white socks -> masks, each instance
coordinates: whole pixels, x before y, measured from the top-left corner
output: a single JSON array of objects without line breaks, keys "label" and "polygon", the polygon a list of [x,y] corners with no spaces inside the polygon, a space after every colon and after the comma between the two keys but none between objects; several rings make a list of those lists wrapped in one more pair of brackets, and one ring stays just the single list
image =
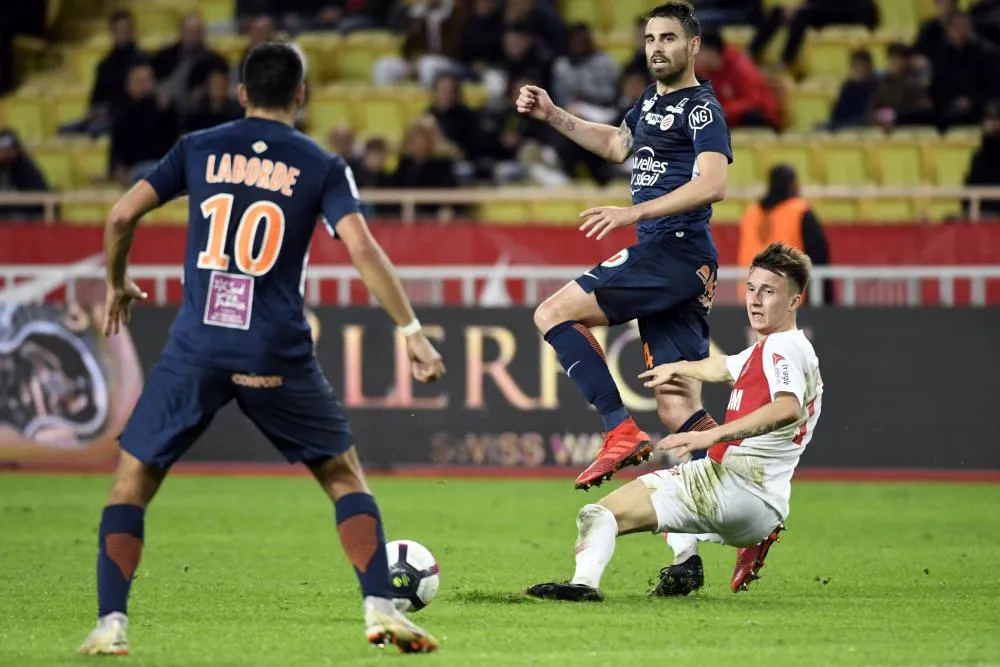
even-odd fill
[{"label": "white socks", "polygon": [[577,516],[578,535],[576,546],[576,569],[571,583],[585,585],[595,588],[599,588],[601,577],[613,554],[618,530],[617,522],[612,512],[603,506],[595,504],[588,504],[581,509]]},{"label": "white socks", "polygon": [[698,548],[697,550],[698,539],[697,535],[671,532],[666,534],[666,541],[669,547],[673,550],[674,556],[673,565],[677,565],[686,561],[693,556],[698,555]]}]

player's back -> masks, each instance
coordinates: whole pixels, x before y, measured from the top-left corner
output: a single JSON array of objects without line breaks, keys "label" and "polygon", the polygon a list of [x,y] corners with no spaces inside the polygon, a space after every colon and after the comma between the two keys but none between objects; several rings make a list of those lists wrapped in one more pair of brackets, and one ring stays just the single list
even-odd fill
[{"label": "player's back", "polygon": [[[312,356],[312,341],[304,314],[303,291],[308,251],[317,219],[323,210],[331,170],[337,169],[340,180],[354,184],[342,160],[321,149],[315,142],[283,123],[261,118],[246,118],[187,136],[177,144],[157,171],[174,170],[174,179],[181,174],[189,197],[189,226],[184,271],[184,295],[182,308],[172,328],[165,354],[215,368],[250,373],[287,373]],[[169,176],[154,173],[149,180],[160,193],[163,186],[156,179],[169,180]]]}]

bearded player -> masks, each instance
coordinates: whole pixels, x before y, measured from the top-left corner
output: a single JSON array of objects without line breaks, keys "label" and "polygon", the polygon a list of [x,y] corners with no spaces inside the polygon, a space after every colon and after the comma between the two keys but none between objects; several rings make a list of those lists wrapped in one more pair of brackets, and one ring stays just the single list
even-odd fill
[{"label": "bearded player", "polygon": [[[587,236],[600,239],[615,229],[637,225],[638,242],[564,286],[537,308],[533,321],[557,354],[562,367],[601,416],[606,436],[598,457],[574,482],[579,490],[599,485],[625,466],[636,465],[651,456],[653,444],[628,413],[591,328],[638,321],[647,367],[682,360],[696,361],[709,356],[709,330],[707,320],[715,290],[718,256],[709,228],[712,203],[723,200],[732,152],[728,128],[710,83],[699,83],[694,74],[694,57],[700,48],[700,24],[688,2],[666,2],[650,12],[645,33],[647,65],[656,82],[643,93],[618,128],[584,121],[555,106],[545,90],[530,85],[521,88],[517,110],[546,123],[585,148],[617,164],[635,155],[631,185],[632,207],[597,207],[580,213]],[[672,433],[708,430],[718,425],[702,407],[700,382],[696,380],[656,389],[658,416]]]},{"label": "bearded player", "polygon": [[714,541],[740,548],[731,586],[733,592],[745,590],[757,575],[788,514],[792,476],[803,451],[812,438],[820,416],[823,385],[815,349],[797,326],[796,317],[809,276],[810,263],[805,254],[778,242],[754,257],[747,280],[747,314],[758,341],[740,354],[664,364],[642,374],[647,387],[664,387],[680,377],[733,385],[724,423],[707,431],[676,433],[665,438],[658,446],[682,456],[690,452],[708,450],[708,456],[639,477],[595,503],[584,506],[577,516],[576,571],[570,583],[543,583],[530,587],[526,593],[538,598],[577,601],[601,601],[600,580],[612,556],[617,536],[638,532],[680,533],[689,536],[694,543],[683,564],[700,566],[697,541]]}]

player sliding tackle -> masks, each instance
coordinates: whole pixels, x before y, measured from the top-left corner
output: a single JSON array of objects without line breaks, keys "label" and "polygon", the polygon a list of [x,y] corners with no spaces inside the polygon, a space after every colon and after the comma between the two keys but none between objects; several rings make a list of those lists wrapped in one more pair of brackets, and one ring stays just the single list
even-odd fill
[{"label": "player sliding tackle", "polygon": [[681,533],[695,537],[687,553],[677,553],[679,563],[670,568],[676,578],[700,576],[701,564],[696,541],[713,541],[740,548],[731,584],[732,591],[745,590],[757,575],[788,514],[792,475],[803,450],[812,437],[819,418],[823,388],[817,358],[810,342],[797,326],[796,317],[808,279],[810,262],[802,253],[782,244],[773,244],[754,258],[747,280],[747,315],[758,340],[753,346],[734,356],[715,356],[695,362],[684,361],[660,365],[640,375],[647,387],[665,387],[682,377],[713,383],[734,382],[724,424],[706,431],[677,433],[666,437],[658,446],[680,455],[707,450],[708,457],[644,475],[580,510],[577,519],[576,570],[570,583],[540,583],[526,590],[533,597],[575,601],[601,601],[600,579],[613,554],[617,536],[638,532]]},{"label": "player sliding tackle", "polygon": [[305,102],[304,65],[295,51],[287,45],[267,43],[254,47],[243,61],[239,93],[247,118],[183,137],[147,178],[138,184],[112,208],[106,228],[107,290],[106,334],[112,335],[128,322],[132,303],[146,297],[127,276],[127,261],[138,221],[147,212],[187,191],[190,201],[188,246],[184,266],[184,300],[161,359],[154,367],[119,441],[122,450],[111,493],[101,516],[97,567],[98,623],[79,650],[86,654],[128,654],[126,603],[144,545],[145,512],[169,470],[205,430],[216,412],[233,399],[289,462],[304,462],[333,502],[339,538],[361,586],[367,640],[379,647],[391,642],[407,653],[436,651],[439,643],[396,610],[393,604],[382,520],[376,500],[369,491],[344,412],[315,357],[302,294],[306,258],[317,220],[322,216],[329,231],[343,242],[362,280],[405,335],[414,377],[421,382],[435,381],[445,373],[441,358],[424,335],[394,269],[359,213],[358,192],[346,163],[294,129],[295,112]]},{"label": "player sliding tackle", "polygon": [[[617,164],[634,155],[630,208],[598,207],[580,213],[587,236],[599,239],[618,228],[637,225],[638,242],[569,283],[539,306],[533,320],[557,354],[563,368],[600,415],[607,436],[596,460],[575,480],[578,490],[601,484],[624,466],[639,464],[653,452],[649,438],[628,414],[591,327],[638,322],[647,367],[668,362],[705,359],[709,352],[708,316],[715,291],[718,257],[709,229],[712,203],[723,200],[732,152],[727,125],[710,83],[698,83],[692,66],[700,45],[700,25],[689,3],[668,1],[650,12],[645,35],[647,65],[656,83],[643,92],[619,128],[582,121],[554,105],[545,90],[530,85],[521,89],[517,105],[520,112],[547,123],[583,147]],[[672,433],[709,430],[717,425],[702,407],[699,380],[657,387],[658,417]]]}]

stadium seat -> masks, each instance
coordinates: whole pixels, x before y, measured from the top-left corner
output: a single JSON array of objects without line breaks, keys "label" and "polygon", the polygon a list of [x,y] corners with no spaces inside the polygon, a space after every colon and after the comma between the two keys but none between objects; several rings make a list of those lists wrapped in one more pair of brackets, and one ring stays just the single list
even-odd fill
[{"label": "stadium seat", "polygon": [[792,134],[781,135],[778,142],[768,145],[758,152],[758,161],[760,177],[765,180],[772,166],[778,163],[787,163],[793,166],[797,172],[800,183],[808,185],[822,182],[814,165],[814,146],[808,135]]},{"label": "stadium seat", "polygon": [[802,131],[812,130],[818,125],[822,125],[829,122],[832,106],[836,98],[838,90],[836,85],[829,82],[820,81],[818,82],[808,82],[796,87],[789,92],[789,103],[791,110],[791,129]]},{"label": "stadium seat", "polygon": [[638,18],[660,3],[650,0],[603,0],[603,10],[609,23],[608,27],[616,31],[634,33],[636,22]]},{"label": "stadium seat", "polygon": [[903,28],[916,28],[920,21],[920,13],[917,5],[919,0],[877,0],[881,26]]},{"label": "stadium seat", "polygon": [[89,108],[90,90],[81,86],[66,86],[53,90],[47,101],[46,107],[49,112],[53,130],[66,123],[81,120],[87,113]]},{"label": "stadium seat", "polygon": [[731,187],[748,187],[760,185],[764,180],[758,171],[758,149],[755,143],[737,143],[735,133],[734,136],[733,146],[734,160],[728,170],[728,182]]},{"label": "stadium seat", "polygon": [[870,158],[867,147],[862,141],[849,137],[841,137],[837,135],[818,135],[817,140],[817,149],[815,155],[822,181],[828,185],[866,185],[872,182],[873,176],[869,167]]},{"label": "stadium seat", "polygon": [[632,58],[637,48],[636,40],[634,32],[617,32],[615,33],[604,33],[596,35],[596,44],[598,49],[607,52],[613,59],[620,68],[625,66]]},{"label": "stadium seat", "polygon": [[50,189],[64,191],[73,189],[77,184],[75,164],[70,151],[65,146],[40,144],[29,147],[29,153],[44,175]]},{"label": "stadium seat", "polygon": [[530,217],[528,203],[524,201],[504,200],[485,202],[480,207],[479,215],[480,219],[503,225],[526,225],[532,221]]},{"label": "stadium seat", "polygon": [[[387,139],[390,143],[397,144],[402,140],[408,125],[412,108],[406,104],[405,98],[395,93],[373,94],[364,95],[361,100],[355,102],[360,102],[360,131],[367,136],[381,136]],[[421,113],[426,107],[419,109]]]},{"label": "stadium seat", "polygon": [[727,198],[712,205],[712,224],[738,224],[751,201],[742,198],[728,197]]},{"label": "stadium seat", "polygon": [[315,33],[302,33],[296,37],[296,42],[306,54],[307,70],[307,79],[311,85],[320,84],[336,80],[339,76],[338,70],[339,60],[338,54],[342,41],[339,34],[327,32],[317,32]]},{"label": "stadium seat", "polygon": [[146,217],[151,223],[162,225],[187,225],[189,208],[189,201],[187,197],[181,197],[181,198],[173,200],[149,213]]},{"label": "stadium seat", "polygon": [[351,81],[370,82],[372,78],[372,70],[376,61],[383,56],[399,53],[402,42],[401,38],[391,33],[379,31],[361,31],[349,35],[344,39],[338,52],[338,75],[341,80]]},{"label": "stadium seat", "polygon": [[78,186],[87,186],[94,181],[106,178],[108,170],[109,154],[109,141],[107,137],[103,137],[97,140],[82,140],[72,144],[72,155],[74,160]]},{"label": "stadium seat", "polygon": [[59,217],[60,221],[68,224],[86,226],[94,226],[103,224],[108,210],[108,204],[99,201],[87,202],[73,202],[72,201],[61,204]]},{"label": "stadium seat", "polygon": [[878,183],[885,186],[910,186],[924,184],[929,181],[928,172],[925,167],[926,157],[926,144],[918,139],[898,138],[890,137],[875,143],[874,147]]},{"label": "stadium seat", "polygon": [[917,214],[915,202],[912,198],[874,198],[863,202],[863,212],[865,218],[881,222],[911,222],[915,219]]},{"label": "stadium seat", "polygon": [[853,224],[861,221],[861,204],[855,199],[823,198],[809,201],[811,206],[820,220],[821,224],[834,223],[842,223]]},{"label": "stadium seat", "polygon": [[977,127],[971,128],[954,128],[944,135],[942,140],[933,146],[934,162],[933,176],[935,184],[941,186],[962,186],[969,171],[972,159],[981,142],[981,130]]},{"label": "stadium seat", "polygon": [[357,131],[360,126],[360,121],[355,115],[355,108],[358,104],[357,93],[350,92],[351,89],[340,87],[328,87],[316,91],[310,98],[306,107],[307,122],[310,134],[315,137],[326,137],[332,129],[346,123]]},{"label": "stadium seat", "polygon": [[15,128],[20,138],[24,141],[40,140],[52,134],[52,128],[48,120],[49,116],[46,112],[45,101],[41,96],[21,91],[14,95],[8,97],[6,103],[6,122],[8,126]]},{"label": "stadium seat", "polygon": [[[561,0],[560,14],[564,22],[568,25],[576,23],[584,23],[590,25],[595,33],[604,32],[612,28],[610,10],[610,3],[606,0]],[[619,2],[633,4],[635,0],[615,0]]]},{"label": "stadium seat", "polygon": [[964,216],[964,212],[962,202],[956,199],[936,198],[932,198],[928,203],[926,207],[928,216],[931,220],[936,222],[943,221],[950,219],[960,219]]}]

